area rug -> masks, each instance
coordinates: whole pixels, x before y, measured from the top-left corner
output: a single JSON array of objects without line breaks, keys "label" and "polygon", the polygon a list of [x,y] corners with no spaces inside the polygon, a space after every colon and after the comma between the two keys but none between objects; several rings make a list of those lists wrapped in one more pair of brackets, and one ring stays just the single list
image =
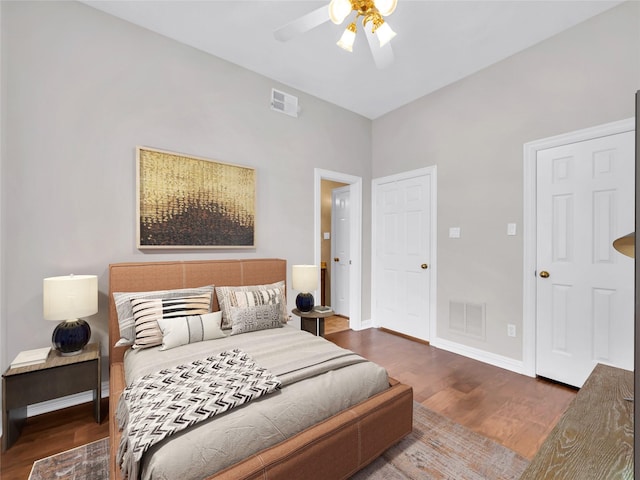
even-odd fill
[{"label": "area rug", "polygon": [[109,439],[105,438],[61,453],[38,460],[34,463],[28,480],[109,480]]},{"label": "area rug", "polygon": [[[440,479],[463,480],[505,480],[518,479],[528,464],[528,460],[503,446],[468,429],[414,402],[413,432],[352,478],[352,480],[433,480]],[[109,439],[103,439],[35,462],[28,480],[108,480],[108,475]]]},{"label": "area rug", "polygon": [[433,480],[437,479],[466,480],[497,480],[518,479],[529,463],[527,459],[505,447],[466,428],[419,404],[414,401],[413,418],[413,431],[396,445],[390,448],[371,464],[353,476],[352,480]]}]

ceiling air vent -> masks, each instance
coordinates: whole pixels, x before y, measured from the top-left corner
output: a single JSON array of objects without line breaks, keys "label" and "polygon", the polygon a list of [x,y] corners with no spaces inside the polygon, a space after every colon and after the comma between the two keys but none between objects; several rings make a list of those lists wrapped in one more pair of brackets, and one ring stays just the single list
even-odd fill
[{"label": "ceiling air vent", "polygon": [[280,91],[272,88],[271,95],[271,109],[294,117],[298,117],[298,98],[294,96]]}]

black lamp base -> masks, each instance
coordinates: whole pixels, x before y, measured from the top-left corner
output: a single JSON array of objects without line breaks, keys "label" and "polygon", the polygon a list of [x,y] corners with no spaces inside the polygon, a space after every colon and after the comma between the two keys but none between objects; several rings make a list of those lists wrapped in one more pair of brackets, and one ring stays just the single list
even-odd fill
[{"label": "black lamp base", "polygon": [[87,344],[91,336],[91,330],[87,322],[81,319],[65,321],[58,324],[53,332],[52,339],[52,343],[56,350],[58,350],[62,356],[70,356],[79,354]]},{"label": "black lamp base", "polygon": [[310,293],[299,293],[296,298],[296,306],[299,311],[304,313],[309,312],[313,309],[314,305],[314,296]]}]

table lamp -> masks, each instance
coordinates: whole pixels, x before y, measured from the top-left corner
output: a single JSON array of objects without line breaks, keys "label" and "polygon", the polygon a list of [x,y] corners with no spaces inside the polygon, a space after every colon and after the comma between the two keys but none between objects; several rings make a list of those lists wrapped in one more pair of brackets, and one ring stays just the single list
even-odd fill
[{"label": "table lamp", "polygon": [[316,265],[293,265],[292,270],[292,288],[299,292],[296,298],[296,306],[300,312],[310,312],[314,306],[314,297],[310,292],[317,290],[318,280],[318,269]]},{"label": "table lamp", "polygon": [[61,321],[53,331],[52,344],[63,356],[69,356],[79,354],[89,341],[92,332],[87,322],[79,318],[93,315],[98,312],[98,296],[97,275],[69,275],[67,276],[50,277],[43,280],[43,312],[45,320]]}]

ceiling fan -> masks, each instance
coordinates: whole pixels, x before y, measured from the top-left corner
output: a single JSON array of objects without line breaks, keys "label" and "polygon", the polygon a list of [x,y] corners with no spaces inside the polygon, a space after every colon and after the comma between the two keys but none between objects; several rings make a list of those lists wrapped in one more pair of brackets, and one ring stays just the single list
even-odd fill
[{"label": "ceiling fan", "polygon": [[329,4],[306,14],[276,30],[274,34],[275,38],[281,41],[287,41],[295,36],[306,32],[330,20],[336,24],[341,24],[353,11],[356,15],[336,44],[348,52],[352,51],[357,31],[356,21],[362,16],[362,23],[376,66],[381,69],[385,68],[392,64],[394,59],[390,41],[396,35],[384,18],[393,13],[397,5],[397,0],[331,0]]}]

